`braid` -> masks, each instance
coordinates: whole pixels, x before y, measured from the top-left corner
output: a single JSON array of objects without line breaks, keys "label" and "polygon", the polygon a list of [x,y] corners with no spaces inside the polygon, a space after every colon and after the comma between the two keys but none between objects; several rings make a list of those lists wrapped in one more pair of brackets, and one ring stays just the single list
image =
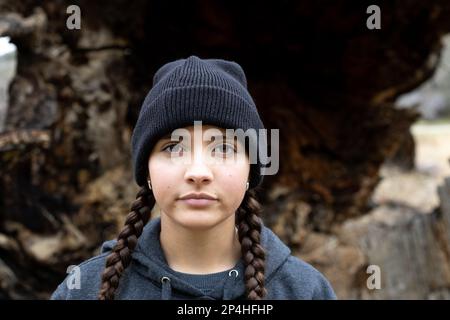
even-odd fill
[{"label": "braid", "polygon": [[260,235],[262,226],[262,222],[260,217],[261,211],[261,206],[258,201],[254,190],[248,190],[245,195],[241,205],[237,211],[237,216],[238,234],[241,245],[242,256],[245,264],[245,283],[247,298],[251,300],[258,300],[263,299],[267,292],[264,286],[265,254],[265,250],[260,244]]},{"label": "braid", "polygon": [[102,275],[102,281],[98,299],[103,300],[113,300],[121,276],[124,270],[131,263],[131,255],[137,243],[137,241],[142,232],[144,226],[150,219],[151,210],[155,203],[155,199],[152,191],[146,185],[141,188],[137,194],[136,199],[131,206],[131,210],[126,219],[124,227],[118,236],[116,244],[107,258],[105,268]]}]

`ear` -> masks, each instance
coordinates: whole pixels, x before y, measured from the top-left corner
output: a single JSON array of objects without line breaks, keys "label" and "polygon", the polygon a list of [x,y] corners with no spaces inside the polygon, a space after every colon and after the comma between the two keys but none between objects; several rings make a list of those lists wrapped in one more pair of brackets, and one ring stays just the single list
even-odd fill
[{"label": "ear", "polygon": [[151,181],[149,176],[147,176],[147,181],[149,189],[152,190]]}]

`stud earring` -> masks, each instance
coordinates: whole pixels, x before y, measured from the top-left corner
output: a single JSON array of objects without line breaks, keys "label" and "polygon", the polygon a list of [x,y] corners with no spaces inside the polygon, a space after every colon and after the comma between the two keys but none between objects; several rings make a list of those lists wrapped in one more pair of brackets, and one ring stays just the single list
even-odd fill
[{"label": "stud earring", "polygon": [[250,189],[249,188],[249,182],[247,182],[246,185],[246,190]]}]

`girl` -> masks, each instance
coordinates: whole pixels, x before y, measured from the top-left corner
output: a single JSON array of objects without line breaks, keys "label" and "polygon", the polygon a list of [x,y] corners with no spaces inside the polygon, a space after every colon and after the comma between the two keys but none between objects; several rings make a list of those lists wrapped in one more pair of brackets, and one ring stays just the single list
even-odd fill
[{"label": "girl", "polygon": [[[51,299],[252,299],[336,299],[334,291],[323,275],[310,265],[292,255],[290,250],[260,219],[261,207],[256,198],[256,190],[262,182],[262,167],[260,159],[253,161],[254,155],[250,150],[258,150],[260,142],[258,130],[264,128],[253,100],[248,92],[245,74],[237,63],[219,59],[200,59],[196,55],[164,64],[155,74],[152,88],[143,103],[132,137],[134,177],[141,189],[132,205],[123,229],[116,239],[103,243],[101,254],[78,265],[52,295]],[[250,134],[248,148],[243,139],[227,135],[229,129],[257,133]],[[150,220],[150,213],[156,202],[160,210],[160,216]]]}]

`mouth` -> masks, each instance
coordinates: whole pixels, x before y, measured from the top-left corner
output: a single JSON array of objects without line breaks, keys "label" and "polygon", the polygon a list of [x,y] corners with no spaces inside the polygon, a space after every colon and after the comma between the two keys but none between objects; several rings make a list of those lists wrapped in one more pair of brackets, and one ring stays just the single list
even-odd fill
[{"label": "mouth", "polygon": [[200,193],[196,192],[192,192],[185,195],[181,196],[179,200],[188,206],[200,208],[205,207],[207,207],[214,204],[214,203],[218,201],[218,199],[214,196],[210,194],[203,192]]},{"label": "mouth", "polygon": [[185,204],[192,207],[199,207],[197,208],[207,207],[212,205],[218,201],[216,199],[196,198],[188,198],[186,199],[180,199],[180,201],[181,201]]}]

